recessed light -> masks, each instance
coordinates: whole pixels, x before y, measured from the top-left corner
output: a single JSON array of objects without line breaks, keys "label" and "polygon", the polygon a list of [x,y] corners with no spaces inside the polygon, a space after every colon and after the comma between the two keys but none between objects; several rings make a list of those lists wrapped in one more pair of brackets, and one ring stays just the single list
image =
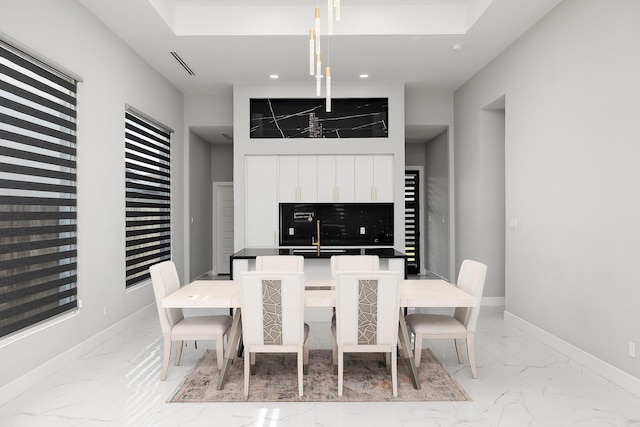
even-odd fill
[{"label": "recessed light", "polygon": [[369,75],[367,74],[360,74],[359,76],[360,78],[365,79],[369,77]]},{"label": "recessed light", "polygon": [[275,74],[271,74],[269,77],[272,79],[278,79],[279,77],[279,75]]}]

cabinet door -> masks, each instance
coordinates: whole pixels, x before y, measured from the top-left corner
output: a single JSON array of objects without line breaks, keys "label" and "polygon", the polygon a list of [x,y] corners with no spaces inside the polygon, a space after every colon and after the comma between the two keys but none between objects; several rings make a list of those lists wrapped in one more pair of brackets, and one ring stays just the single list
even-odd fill
[{"label": "cabinet door", "polygon": [[298,156],[298,200],[304,202],[316,202],[318,197],[318,171],[317,156]]},{"label": "cabinet door", "polygon": [[393,202],[393,189],[394,185],[393,166],[393,155],[355,155],[355,200],[363,202],[370,201]]},{"label": "cabinet door", "polygon": [[355,168],[354,175],[354,181],[355,201],[362,202],[366,202],[374,200],[373,168],[373,155],[356,155],[354,158],[354,164]]},{"label": "cabinet door", "polygon": [[278,183],[277,172],[278,160],[276,156],[247,156],[245,163],[246,189],[245,224],[246,236],[245,235],[246,247],[277,247],[277,233],[279,220],[278,209]]},{"label": "cabinet door", "polygon": [[374,201],[385,202],[393,202],[394,175],[393,172],[393,155],[373,155],[373,175],[374,197]]},{"label": "cabinet door", "polygon": [[298,156],[278,156],[279,160],[279,170],[278,174],[279,178],[278,182],[279,192],[279,201],[284,202],[294,202],[299,200],[298,171]]},{"label": "cabinet door", "polygon": [[338,155],[335,159],[336,163],[335,186],[336,187],[334,200],[337,201],[352,202],[356,200],[355,195],[355,183],[356,179],[355,172],[355,161],[353,155]]},{"label": "cabinet door", "polygon": [[317,183],[318,185],[317,202],[331,202],[336,201],[335,197],[336,179],[336,166],[337,156],[326,155],[328,156],[317,156]]}]

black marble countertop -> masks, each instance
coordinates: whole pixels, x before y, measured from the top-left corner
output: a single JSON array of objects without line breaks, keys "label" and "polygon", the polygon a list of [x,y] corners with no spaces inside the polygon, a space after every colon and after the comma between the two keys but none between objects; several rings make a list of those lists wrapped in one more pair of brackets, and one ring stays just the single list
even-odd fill
[{"label": "black marble countertop", "polygon": [[253,259],[258,256],[291,255],[300,255],[308,259],[318,258],[320,259],[325,258],[327,259],[334,255],[377,255],[381,258],[406,258],[405,254],[392,248],[378,248],[355,247],[351,248],[322,248],[318,256],[316,249],[298,248],[245,248],[235,253],[230,257],[233,259]]}]

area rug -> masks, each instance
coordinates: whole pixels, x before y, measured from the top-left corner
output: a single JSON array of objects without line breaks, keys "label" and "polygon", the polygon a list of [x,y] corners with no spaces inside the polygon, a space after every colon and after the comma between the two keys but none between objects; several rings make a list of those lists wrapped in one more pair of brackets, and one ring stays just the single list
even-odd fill
[{"label": "area rug", "polygon": [[243,396],[243,359],[236,359],[232,364],[223,390],[217,390],[219,374],[217,367],[215,351],[207,350],[191,373],[187,375],[183,382],[168,401],[196,403],[209,402],[231,402],[236,401],[265,402],[301,401],[312,402],[350,401],[359,402],[404,401],[466,401],[471,399],[458,383],[448,373],[429,349],[424,348],[419,373],[421,389],[415,390],[405,362],[399,359],[398,368],[398,397],[392,397],[391,377],[387,373],[382,354],[345,354],[343,397],[337,395],[337,375],[333,374],[331,350],[311,350],[308,374],[304,376],[304,397],[298,397],[296,354],[257,354],[256,373],[250,377],[249,398]]}]

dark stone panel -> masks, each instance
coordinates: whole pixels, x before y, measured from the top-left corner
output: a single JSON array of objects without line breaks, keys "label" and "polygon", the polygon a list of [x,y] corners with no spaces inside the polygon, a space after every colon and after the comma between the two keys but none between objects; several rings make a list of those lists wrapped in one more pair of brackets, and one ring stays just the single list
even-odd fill
[{"label": "dark stone panel", "polygon": [[317,221],[320,221],[320,239],[322,247],[331,246],[393,246],[394,240],[393,232],[394,214],[393,203],[280,203],[280,246],[311,246],[312,238],[317,240]]},{"label": "dark stone panel", "polygon": [[306,99],[250,99],[250,138],[273,138],[277,139],[288,138],[388,138],[388,98],[340,98],[332,99],[332,112],[326,112],[324,98]]}]

